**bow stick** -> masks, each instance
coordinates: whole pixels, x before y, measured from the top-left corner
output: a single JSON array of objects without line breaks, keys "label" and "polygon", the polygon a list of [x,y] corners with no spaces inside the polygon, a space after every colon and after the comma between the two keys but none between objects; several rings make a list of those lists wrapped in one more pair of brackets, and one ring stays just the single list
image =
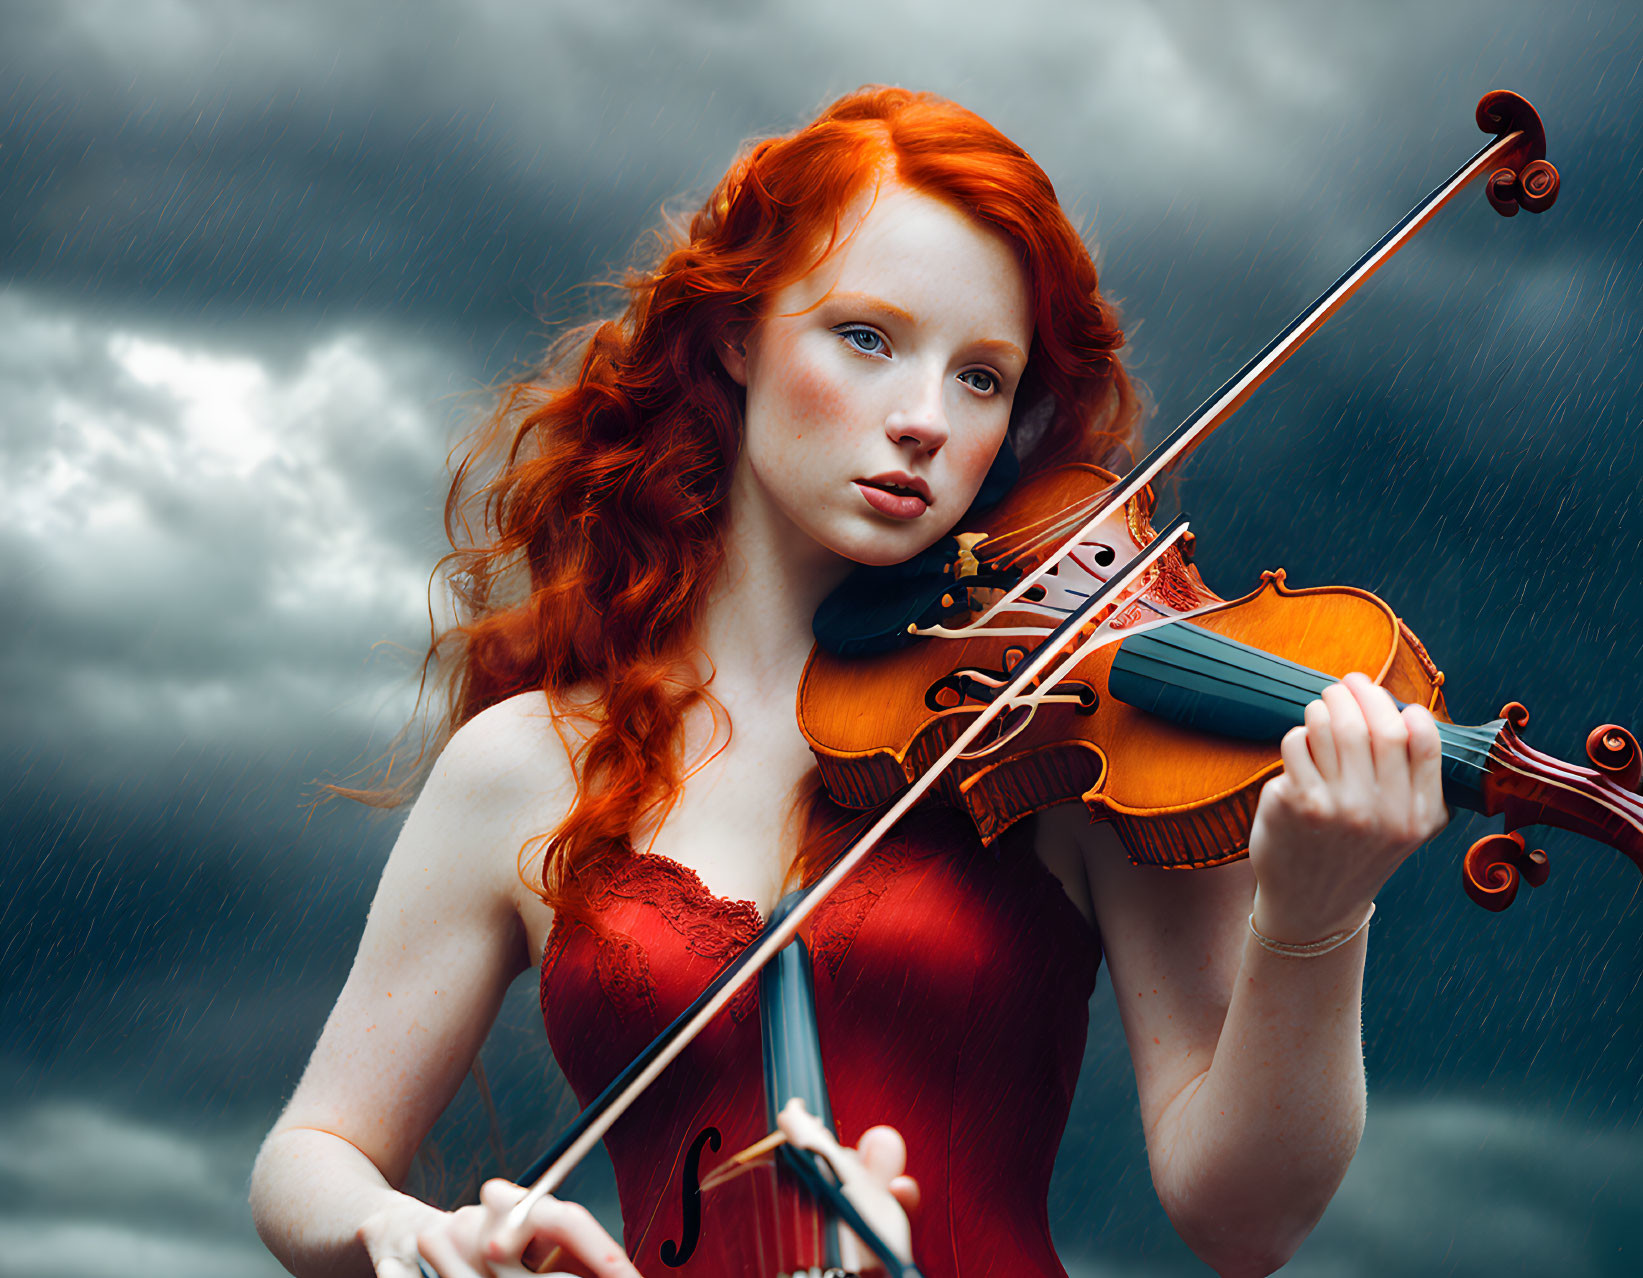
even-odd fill
[{"label": "bow stick", "polygon": [[[1495,136],[1414,207],[1318,297],[1118,481],[1094,500],[1097,513],[1122,505],[1159,476],[1173,471],[1212,431],[1231,416],[1326,320],[1464,188],[1487,173],[1486,197],[1501,216],[1514,216],[1520,207],[1539,214],[1554,203],[1560,185],[1556,168],[1545,160],[1545,130],[1538,114],[1528,101],[1512,91],[1498,90],[1486,94],[1475,109],[1478,128]],[[1017,583],[966,629],[979,629],[1030,590],[1060,559],[1045,562]],[[953,637],[965,632],[923,627],[917,633]]]}]

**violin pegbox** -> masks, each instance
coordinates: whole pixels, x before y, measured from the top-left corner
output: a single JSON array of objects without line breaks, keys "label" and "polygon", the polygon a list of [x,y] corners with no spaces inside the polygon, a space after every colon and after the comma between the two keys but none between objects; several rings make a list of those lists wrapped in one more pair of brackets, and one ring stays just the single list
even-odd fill
[{"label": "violin pegbox", "polygon": [[951,571],[955,578],[960,579],[977,576],[980,571],[980,562],[976,553],[977,547],[988,538],[987,532],[958,533],[955,538],[958,546],[958,553],[951,567]]},{"label": "violin pegbox", "polygon": [[1559,174],[1553,165],[1542,159],[1531,162],[1520,171],[1504,168],[1494,171],[1487,180],[1485,187],[1486,197],[1493,208],[1503,216],[1514,216],[1520,207],[1534,213],[1544,212],[1555,202],[1560,182]]},{"label": "violin pegbox", "polygon": [[1499,912],[1513,903],[1522,880],[1537,888],[1547,880],[1550,865],[1543,850],[1529,849],[1518,829],[1534,824],[1554,824],[1609,843],[1643,866],[1643,808],[1636,799],[1643,776],[1643,753],[1634,734],[1618,724],[1603,724],[1589,732],[1585,747],[1591,770],[1560,762],[1525,745],[1519,734],[1529,721],[1528,710],[1520,703],[1510,702],[1501,710],[1501,732],[1490,752],[1496,763],[1506,764],[1486,783],[1485,813],[1505,813],[1508,831],[1479,838],[1468,850],[1462,861],[1463,885],[1469,897],[1484,909]]}]

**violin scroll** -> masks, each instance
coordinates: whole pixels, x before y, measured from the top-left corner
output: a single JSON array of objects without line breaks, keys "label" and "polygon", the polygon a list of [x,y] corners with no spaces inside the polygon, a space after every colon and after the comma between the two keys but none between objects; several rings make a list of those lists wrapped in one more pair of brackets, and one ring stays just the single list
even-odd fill
[{"label": "violin scroll", "polygon": [[1507,166],[1494,171],[1486,181],[1485,194],[1492,207],[1503,216],[1514,216],[1520,207],[1537,214],[1551,207],[1558,194],[1560,179],[1556,168],[1545,159],[1546,145],[1544,126],[1534,107],[1520,95],[1505,89],[1487,93],[1478,104],[1476,118],[1479,128],[1498,137],[1518,132],[1523,135]]},{"label": "violin scroll", "polygon": [[1519,735],[1531,717],[1522,703],[1512,702],[1503,707],[1478,810],[1505,816],[1508,832],[1484,837],[1473,844],[1463,859],[1463,883],[1470,898],[1484,908],[1499,912],[1514,902],[1520,879],[1535,887],[1545,882],[1549,868],[1544,851],[1528,850],[1518,829],[1535,824],[1551,825],[1589,837],[1621,851],[1643,870],[1643,805],[1637,794],[1643,776],[1643,754],[1634,735],[1620,725],[1604,724],[1589,733],[1585,746],[1591,769],[1567,763],[1529,747]]},{"label": "violin scroll", "polygon": [[1514,132],[1525,133],[1526,159],[1543,159],[1546,153],[1546,137],[1543,123],[1537,111],[1529,101],[1521,95],[1509,90],[1492,90],[1480,99],[1476,109],[1476,122],[1481,131],[1501,137]]}]

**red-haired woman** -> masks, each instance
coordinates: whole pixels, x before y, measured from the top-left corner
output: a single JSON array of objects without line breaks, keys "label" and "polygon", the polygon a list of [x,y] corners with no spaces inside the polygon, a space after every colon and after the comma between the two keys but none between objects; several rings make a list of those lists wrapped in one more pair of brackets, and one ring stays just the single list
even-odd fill
[{"label": "red-haired woman", "polygon": [[[625,1252],[578,1206],[548,1200],[520,1231],[496,1223],[521,1190],[491,1181],[480,1206],[447,1214],[396,1191],[422,1138],[467,1071],[514,976],[537,963],[548,1035],[570,1083],[586,1102],[750,940],[790,879],[811,868],[821,799],[792,707],[818,604],[859,564],[899,564],[947,534],[1010,449],[1028,474],[1062,460],[1122,454],[1138,421],[1138,399],[1114,355],[1122,340],[1089,256],[1032,159],[976,115],[929,95],[870,88],[843,98],[805,128],[750,148],[632,290],[625,317],[580,337],[573,359],[504,397],[499,468],[481,491],[487,534],[453,558],[465,617],[434,649],[451,681],[449,737],[388,860],[354,967],[299,1087],[260,1153],[252,1189],[259,1229],[293,1273],[411,1275],[417,1254],[449,1278],[559,1250],[560,1269],[611,1277],[676,1271],[683,1150],[710,1123],[731,1152],[764,1134],[758,1015],[734,1003],[607,1137],[621,1194]],[[1097,962],[1106,955],[1133,1060],[1155,1187],[1182,1237],[1221,1274],[1265,1274],[1284,1262],[1322,1213],[1355,1150],[1365,1107],[1359,1013],[1367,915],[1380,884],[1445,818],[1432,720],[1356,676],[1328,690],[1284,743],[1285,771],[1263,790],[1247,862],[1182,876],[1140,869],[1075,804],[1041,813],[991,851],[952,813],[917,809],[809,925],[820,1031],[839,1136],[910,1212],[914,1255],[924,1274],[1063,1275],[1049,1236],[1045,1193],[1078,1071]],[[756,1219],[709,1213],[683,1274],[773,1276]],[[465,465],[452,489],[457,512],[477,472]],[[1326,953],[1303,958],[1309,941],[1351,935]]]}]

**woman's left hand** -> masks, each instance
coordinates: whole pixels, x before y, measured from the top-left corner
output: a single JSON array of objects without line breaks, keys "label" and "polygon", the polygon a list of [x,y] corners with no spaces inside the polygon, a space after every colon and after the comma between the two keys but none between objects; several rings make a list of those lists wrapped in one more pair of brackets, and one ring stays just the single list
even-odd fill
[{"label": "woman's left hand", "polygon": [[[839,1176],[841,1190],[866,1221],[904,1262],[912,1261],[909,1213],[917,1209],[921,1195],[916,1182],[906,1174],[906,1144],[898,1132],[887,1125],[867,1129],[854,1150],[841,1147],[824,1125],[807,1111],[802,1101],[794,1099],[777,1116],[778,1125],[794,1146],[822,1155]],[[884,1272],[878,1258],[852,1233],[846,1230],[844,1269],[863,1274]]]},{"label": "woman's left hand", "polygon": [[1264,937],[1299,945],[1360,926],[1379,890],[1405,858],[1448,823],[1441,782],[1441,743],[1434,718],[1424,707],[1409,705],[1400,712],[1390,695],[1366,676],[1354,672],[1306,707],[1305,726],[1292,729],[1282,740],[1283,772],[1268,782],[1260,796],[1250,835],[1250,859],[1257,881],[1253,925]]}]

